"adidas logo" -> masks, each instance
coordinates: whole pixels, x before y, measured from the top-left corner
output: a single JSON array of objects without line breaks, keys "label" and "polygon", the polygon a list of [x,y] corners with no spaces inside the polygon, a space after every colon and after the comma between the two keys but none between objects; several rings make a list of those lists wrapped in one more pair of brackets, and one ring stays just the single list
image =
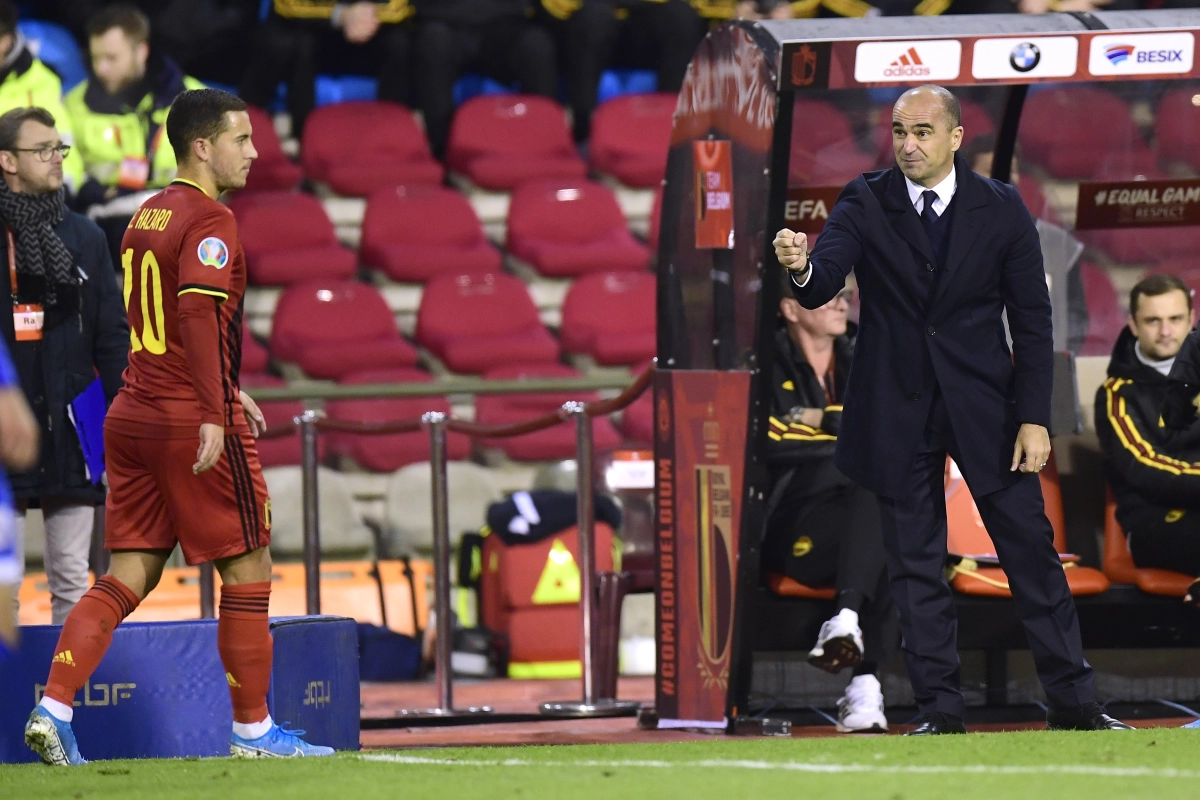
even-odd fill
[{"label": "adidas logo", "polygon": [[232,673],[227,672],[226,677],[228,685],[232,688],[241,688],[241,684],[236,680]]},{"label": "adidas logo", "polygon": [[930,68],[924,65],[915,47],[909,48],[888,66],[884,71],[884,75],[890,77],[925,77],[931,74]]},{"label": "adidas logo", "polygon": [[52,663],[61,663],[71,667],[76,666],[72,654],[70,650],[65,650],[55,655],[52,659]]}]

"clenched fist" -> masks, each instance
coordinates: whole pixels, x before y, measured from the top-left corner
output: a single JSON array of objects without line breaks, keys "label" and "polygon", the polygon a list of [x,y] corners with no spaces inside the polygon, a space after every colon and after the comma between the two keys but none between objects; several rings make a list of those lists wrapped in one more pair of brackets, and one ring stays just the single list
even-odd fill
[{"label": "clenched fist", "polygon": [[797,233],[785,228],[779,231],[773,243],[777,259],[782,266],[794,272],[803,272],[807,261],[808,250],[806,233]]}]

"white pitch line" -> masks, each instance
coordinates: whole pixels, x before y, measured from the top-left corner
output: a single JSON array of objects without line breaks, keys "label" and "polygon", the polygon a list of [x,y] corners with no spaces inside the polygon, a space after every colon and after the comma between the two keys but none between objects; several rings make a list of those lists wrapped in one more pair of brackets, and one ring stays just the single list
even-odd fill
[{"label": "white pitch line", "polygon": [[1081,765],[911,765],[843,764],[738,760],[704,760],[675,762],[658,760],[618,760],[536,761],[516,758],[492,760],[435,758],[389,754],[366,754],[359,756],[361,760],[419,766],[598,768],[649,768],[654,769],[687,768],[707,768],[770,771],[787,771],[834,774],[919,774],[1026,775],[1075,775],[1079,776],[1200,779],[1200,771],[1168,768],[1160,769],[1144,767],[1112,767]]}]

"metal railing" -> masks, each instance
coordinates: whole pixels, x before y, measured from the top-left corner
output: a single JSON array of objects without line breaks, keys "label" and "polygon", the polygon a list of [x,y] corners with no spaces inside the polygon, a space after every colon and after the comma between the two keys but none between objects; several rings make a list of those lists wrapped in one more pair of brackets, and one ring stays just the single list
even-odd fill
[{"label": "metal railing", "polygon": [[[307,614],[320,614],[320,532],[318,490],[318,442],[320,431],[373,435],[409,433],[425,430],[429,432],[434,552],[435,669],[438,707],[407,712],[403,715],[446,718],[485,715],[493,711],[487,707],[460,709],[453,708],[451,592],[446,435],[449,430],[475,438],[506,438],[531,433],[574,419],[576,430],[578,544],[580,553],[581,601],[580,659],[582,670],[582,700],[542,704],[541,712],[548,716],[592,717],[635,713],[639,704],[598,697],[594,640],[597,601],[595,572],[593,428],[591,419],[625,409],[648,388],[654,372],[652,365],[630,382],[627,378],[605,377],[492,381],[456,380],[417,384],[316,385],[292,387],[264,387],[253,390],[256,401],[441,396],[458,393],[478,394],[588,391],[624,388],[620,396],[590,402],[568,401],[555,411],[512,424],[486,425],[455,419],[441,412],[427,412],[418,418],[383,422],[362,422],[330,419],[311,409],[287,423],[269,428],[259,438],[270,439],[300,434],[302,447],[303,539]],[[202,615],[213,616],[212,566],[201,572]]]}]

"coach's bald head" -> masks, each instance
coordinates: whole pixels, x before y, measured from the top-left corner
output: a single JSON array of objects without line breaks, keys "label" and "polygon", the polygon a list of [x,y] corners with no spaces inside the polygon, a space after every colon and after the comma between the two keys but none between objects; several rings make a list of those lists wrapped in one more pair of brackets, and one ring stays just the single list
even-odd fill
[{"label": "coach's bald head", "polygon": [[953,156],[962,143],[961,107],[956,97],[944,87],[933,85],[924,85],[905,92],[897,101],[893,110],[893,146],[898,166],[910,180],[927,188],[935,186],[949,174],[953,164]]}]

